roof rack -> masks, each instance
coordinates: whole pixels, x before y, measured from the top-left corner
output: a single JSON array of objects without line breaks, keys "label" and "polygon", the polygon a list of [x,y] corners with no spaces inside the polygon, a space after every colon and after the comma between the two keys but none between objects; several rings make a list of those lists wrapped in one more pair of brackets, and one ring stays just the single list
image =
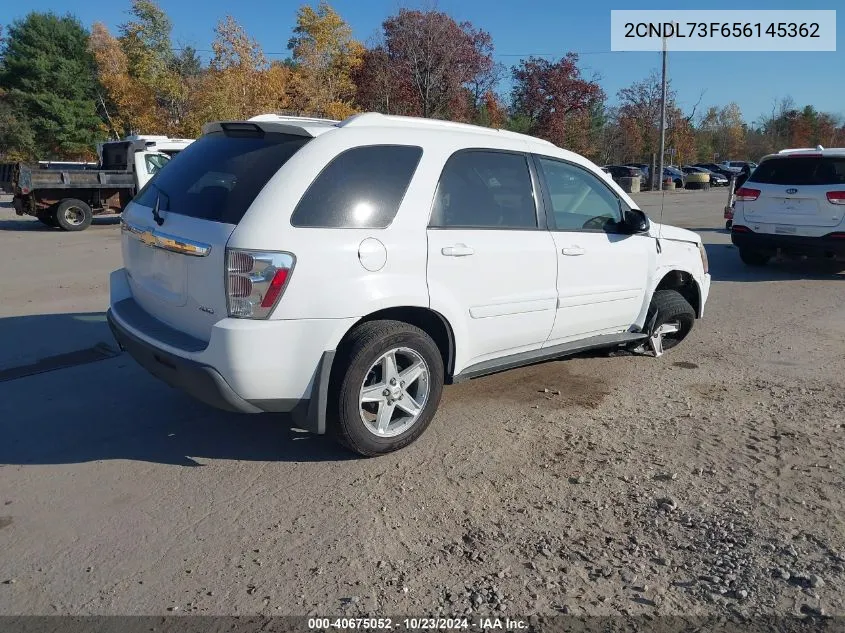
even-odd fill
[{"label": "roof rack", "polygon": [[460,130],[465,132],[489,135],[498,135],[548,144],[554,146],[551,142],[535,137],[497,128],[493,128],[472,124],[430,118],[395,115],[387,115],[375,112],[367,112],[353,115],[338,123],[336,127],[362,127],[373,126],[384,127],[388,126],[397,127],[420,127],[437,128],[445,130]]},{"label": "roof rack", "polygon": [[264,122],[277,122],[282,123],[286,122],[301,123],[312,123],[330,125],[335,125],[341,122],[338,120],[319,117],[313,117],[285,115],[270,113],[257,115],[249,119],[249,121]]}]

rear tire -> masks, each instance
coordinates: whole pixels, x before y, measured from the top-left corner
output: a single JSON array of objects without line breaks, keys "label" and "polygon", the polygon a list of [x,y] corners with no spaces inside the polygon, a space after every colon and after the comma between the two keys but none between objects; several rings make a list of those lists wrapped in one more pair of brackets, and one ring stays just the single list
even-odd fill
[{"label": "rear tire", "polygon": [[[339,352],[332,377],[330,403],[330,419],[334,418],[332,432],[343,445],[362,456],[375,456],[399,450],[416,440],[425,430],[435,415],[442,393],[444,374],[442,355],[434,341],[421,329],[399,321],[382,320],[364,323],[353,330]],[[406,409],[417,410],[415,415]]]},{"label": "rear tire", "polygon": [[769,261],[771,257],[770,255],[757,251],[746,249],[740,249],[739,252],[740,259],[748,266],[757,267],[765,266]]},{"label": "rear tire", "polygon": [[662,334],[662,351],[673,348],[686,338],[693,329],[697,313],[684,296],[675,290],[659,290],[654,293],[647,315],[646,323],[650,323],[656,312],[652,333],[659,332],[664,325],[669,329],[676,326],[678,331]]},{"label": "rear tire", "polygon": [[86,203],[77,199],[64,199],[58,205],[56,211],[56,218],[58,226],[65,231],[80,231],[89,227],[93,220],[93,212],[90,206]]}]

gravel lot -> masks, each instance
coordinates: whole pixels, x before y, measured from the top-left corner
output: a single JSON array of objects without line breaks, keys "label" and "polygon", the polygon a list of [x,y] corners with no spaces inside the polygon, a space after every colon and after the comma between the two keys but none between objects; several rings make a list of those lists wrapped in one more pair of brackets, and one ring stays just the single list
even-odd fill
[{"label": "gravel lot", "polygon": [[[108,272],[121,264],[116,219],[99,220],[82,234],[63,233],[0,209],[0,614],[443,614],[734,615],[845,615],[845,301],[845,276],[818,265],[778,263],[757,271],[743,267],[723,228],[724,191],[666,193],[664,220],[699,231],[707,245],[714,282],[705,317],[683,345],[660,358],[595,355],[521,369],[447,388],[441,410],[421,440],[399,453],[372,460],[354,459],[327,440],[293,431],[285,419],[227,414],[210,410],[151,378],[125,354],[16,379],[18,368],[64,353],[69,363],[103,357],[89,350],[99,342],[114,345],[103,316],[108,300]],[[661,216],[661,195],[645,193],[637,197],[654,220]]]}]

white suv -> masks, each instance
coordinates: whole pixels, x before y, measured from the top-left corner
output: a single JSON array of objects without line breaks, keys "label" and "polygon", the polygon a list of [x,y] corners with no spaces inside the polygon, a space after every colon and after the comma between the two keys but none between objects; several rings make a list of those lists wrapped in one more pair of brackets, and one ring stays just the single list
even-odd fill
[{"label": "white suv", "polygon": [[737,246],[743,262],[751,266],[763,266],[778,252],[787,255],[837,259],[845,257],[845,148],[783,150],[776,154],[765,156],[746,182],[737,190],[731,237],[733,244]]},{"label": "white suv", "polygon": [[587,159],[526,135],[462,124],[367,113],[340,122],[265,115],[246,121],[213,123],[137,196],[122,215],[123,268],[112,273],[109,323],[119,344],[153,375],[213,406],[239,412],[290,412],[296,426],[317,433],[332,433],[351,449],[367,456],[396,450],[417,439],[435,415],[444,385],[593,348],[621,346],[661,352],[684,338],[702,315],[711,283],[701,238],[686,230],[654,224],[608,176]]}]

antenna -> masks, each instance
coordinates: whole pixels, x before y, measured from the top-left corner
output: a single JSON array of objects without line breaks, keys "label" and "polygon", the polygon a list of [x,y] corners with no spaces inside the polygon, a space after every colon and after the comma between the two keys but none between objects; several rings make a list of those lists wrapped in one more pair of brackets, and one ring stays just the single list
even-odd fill
[{"label": "antenna", "polygon": [[[665,25],[662,40],[662,70],[661,103],[660,138],[659,153],[659,166],[658,170],[659,188],[661,195],[660,228],[658,235],[658,240],[662,235],[662,231],[665,197],[665,192],[663,184],[664,176],[665,132],[666,132],[666,112],[667,80],[668,42]],[[673,31],[679,24],[673,21]]]}]

